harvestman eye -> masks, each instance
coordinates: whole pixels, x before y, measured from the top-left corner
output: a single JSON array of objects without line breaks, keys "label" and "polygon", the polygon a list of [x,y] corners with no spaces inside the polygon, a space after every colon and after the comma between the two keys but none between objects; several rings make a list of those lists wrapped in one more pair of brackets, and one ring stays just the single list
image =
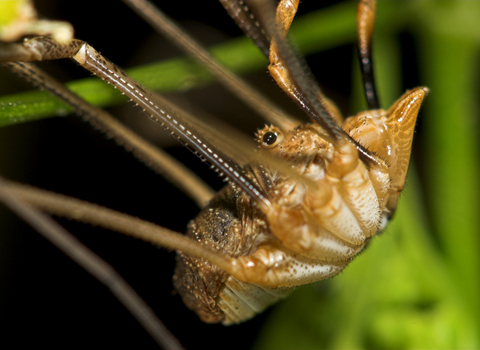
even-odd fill
[{"label": "harvestman eye", "polygon": [[263,141],[264,145],[269,146],[270,146],[274,145],[277,140],[277,134],[273,132],[266,132],[263,137]]}]

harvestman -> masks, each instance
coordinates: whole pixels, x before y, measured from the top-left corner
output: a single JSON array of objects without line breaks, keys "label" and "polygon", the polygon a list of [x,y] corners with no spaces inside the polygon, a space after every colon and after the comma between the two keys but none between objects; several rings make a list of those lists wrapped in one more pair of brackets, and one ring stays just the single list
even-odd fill
[{"label": "harvestman", "polygon": [[[59,215],[103,226],[181,251],[176,276],[176,285],[188,306],[197,312],[202,319],[209,322],[238,323],[251,317],[288,292],[289,287],[309,283],[336,275],[367,245],[369,238],[381,231],[395,210],[398,195],[403,187],[408,166],[413,129],[420,104],[428,90],[418,87],[402,96],[388,112],[379,110],[371,72],[370,42],[375,8],[374,1],[361,1],[359,8],[360,53],[368,102],[371,109],[345,121],[342,129],[337,123],[343,119],[334,105],[323,97],[283,38],[295,14],[297,5],[282,0],[276,21],[282,25],[279,32],[271,29],[273,20],[266,14],[264,20],[268,33],[247,31],[270,56],[270,72],[282,89],[304,108],[314,124],[295,128],[295,121],[279,114],[265,118],[277,126],[267,126],[257,134],[262,165],[250,154],[251,165],[241,168],[188,126],[189,122],[209,136],[209,128],[187,118],[188,122],[183,122],[164,111],[170,107],[149,92],[140,87],[83,42],[75,41],[63,48],[48,38],[36,38],[17,45],[11,58],[22,61],[71,57],[130,97],[145,110],[152,119],[171,130],[179,140],[197,153],[232,183],[220,193],[190,226],[189,235],[204,244],[153,227],[146,236],[138,233],[143,224],[135,220],[113,215],[67,198],[55,198],[50,194],[35,193],[31,188],[24,192],[25,199],[43,209]],[[16,64],[12,68],[70,101],[64,91],[56,90],[54,83],[44,83],[47,78],[28,65]],[[146,146],[132,145],[132,137],[115,130],[118,138],[134,148],[134,152],[150,160],[158,156]],[[116,124],[95,111],[95,123],[106,129]],[[76,109],[83,114],[89,115],[88,107],[78,102],[72,102]],[[244,7],[234,2],[229,12],[242,14]],[[205,189],[205,193],[195,198],[202,203],[211,194]],[[296,172],[281,163],[281,159],[295,167]],[[241,157],[227,147],[228,156]],[[268,36],[273,38],[269,47],[265,45]],[[181,182],[181,186],[192,183],[193,179]],[[226,141],[215,140],[222,148]],[[259,13],[269,13],[265,6]],[[228,224],[223,224],[213,217],[218,217]],[[195,189],[206,187],[195,185]]]}]

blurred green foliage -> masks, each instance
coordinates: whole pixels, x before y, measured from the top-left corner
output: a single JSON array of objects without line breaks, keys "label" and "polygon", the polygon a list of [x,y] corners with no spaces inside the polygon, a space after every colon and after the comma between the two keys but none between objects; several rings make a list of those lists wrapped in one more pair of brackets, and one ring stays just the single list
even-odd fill
[{"label": "blurred green foliage", "polygon": [[401,197],[396,215],[383,234],[373,240],[367,250],[350,265],[342,275],[329,281],[327,292],[321,290],[319,284],[301,288],[275,310],[257,345],[257,349],[365,349],[369,348],[396,349],[474,349],[480,347],[479,222],[479,109],[479,86],[480,1],[380,1],[378,5],[378,20],[374,42],[376,70],[380,93],[384,101],[391,102],[400,95],[400,67],[398,33],[407,32],[413,36],[419,57],[419,81],[432,90],[419,114],[423,125],[420,155],[423,178],[421,187],[415,166],[411,166],[406,189]]},{"label": "blurred green foliage", "polygon": [[[409,33],[414,39],[419,59],[419,82],[432,90],[421,112],[423,131],[418,150],[422,175],[418,177],[414,163],[410,172],[406,190],[401,197],[395,218],[381,236],[373,239],[369,247],[339,276],[329,281],[300,288],[274,310],[257,343],[257,349],[280,349],[453,348],[480,348],[479,197],[479,170],[478,123],[479,79],[480,1],[379,1],[374,45],[377,78],[382,101],[391,103],[402,94],[399,33]],[[294,28],[295,41],[305,54],[353,42],[352,3],[348,2],[305,16],[297,21]],[[187,59],[175,59],[129,70],[135,79],[158,91],[186,89],[209,80],[208,75]],[[68,108],[45,93],[36,91],[0,98],[0,116],[2,124],[66,113]],[[265,66],[265,59],[244,39],[238,39],[211,49],[219,59],[239,73]],[[109,105],[122,99],[113,90],[93,78],[69,83],[70,88],[96,105]]]}]

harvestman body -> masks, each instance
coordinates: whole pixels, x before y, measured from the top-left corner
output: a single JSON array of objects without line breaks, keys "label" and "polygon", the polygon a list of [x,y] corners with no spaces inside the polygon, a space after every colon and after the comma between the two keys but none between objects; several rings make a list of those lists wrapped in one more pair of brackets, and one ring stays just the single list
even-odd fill
[{"label": "harvestman body", "polygon": [[[61,46],[49,38],[35,38],[20,44],[11,59],[25,61],[72,57],[79,63],[113,85],[141,106],[152,119],[172,131],[179,140],[201,156],[231,182],[219,192],[190,224],[187,233],[188,238],[156,228],[160,236],[138,233],[126,218],[107,220],[107,209],[97,218],[98,208],[89,209],[81,203],[57,199],[51,194],[39,200],[24,198],[39,207],[55,214],[78,219],[79,212],[84,212],[83,220],[117,230],[179,251],[174,283],[186,304],[206,322],[221,322],[226,325],[245,321],[288,293],[292,287],[325,279],[337,275],[368,243],[370,238],[382,231],[395,210],[398,197],[403,188],[408,167],[415,122],[421,104],[428,90],[424,88],[416,88],[406,93],[387,111],[378,108],[371,72],[370,41],[373,24],[375,2],[361,1],[359,9],[360,54],[363,64],[367,97],[371,110],[360,113],[344,121],[337,108],[323,96],[315,84],[309,80],[297,58],[283,39],[294,17],[299,2],[281,1],[274,20],[265,15],[266,33],[252,33],[241,16],[251,17],[244,6],[234,2],[221,1],[227,9],[270,58],[270,73],[289,96],[306,110],[313,123],[299,126],[292,118],[273,117],[269,120],[273,123],[258,132],[257,140],[260,151],[257,159],[252,156],[249,164],[241,167],[232,161],[179,118],[153,94],[143,89],[84,42],[73,40],[68,46]],[[26,68],[18,68],[24,76],[40,74]],[[269,9],[259,2],[260,13],[267,13]],[[128,136],[120,136],[123,141],[130,142]],[[133,150],[144,155],[148,151],[138,150]],[[278,29],[273,28],[273,20],[278,24]]]}]

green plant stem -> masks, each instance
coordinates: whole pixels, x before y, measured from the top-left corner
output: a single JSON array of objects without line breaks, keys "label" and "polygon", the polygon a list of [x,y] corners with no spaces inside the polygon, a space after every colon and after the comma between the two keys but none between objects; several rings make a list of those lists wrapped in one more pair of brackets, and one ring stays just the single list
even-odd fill
[{"label": "green plant stem", "polygon": [[479,157],[478,130],[478,106],[475,102],[478,96],[478,45],[476,41],[432,32],[428,36],[420,36],[422,40],[420,45],[424,62],[422,71],[426,85],[435,87],[434,96],[427,105],[429,117],[423,120],[426,134],[424,140],[427,168],[431,169],[427,188],[431,206],[431,216],[434,220],[434,231],[437,235],[459,289],[464,296],[466,305],[477,320],[477,326],[480,316],[480,276],[478,272],[480,267],[480,256],[478,252],[480,245],[479,227],[480,219],[478,212],[480,201],[478,194],[478,180],[480,176],[478,161]]},{"label": "green plant stem", "polygon": [[[355,10],[355,3],[349,2],[324,10],[308,14],[296,20],[292,32],[293,39],[299,49],[304,55],[351,42],[355,39],[355,22],[351,20]],[[194,62],[187,58],[181,57],[126,70],[129,75],[146,87],[158,92],[183,91],[214,81],[207,71]],[[31,91],[24,93],[0,97],[0,126],[37,119],[67,114],[71,112],[71,108],[46,92]],[[253,44],[244,36],[210,48],[211,53],[224,65],[236,73],[241,74],[266,67],[268,61]],[[66,84],[69,89],[78,94],[88,102],[97,106],[109,106],[126,101],[124,97],[97,78],[88,78]]]}]

